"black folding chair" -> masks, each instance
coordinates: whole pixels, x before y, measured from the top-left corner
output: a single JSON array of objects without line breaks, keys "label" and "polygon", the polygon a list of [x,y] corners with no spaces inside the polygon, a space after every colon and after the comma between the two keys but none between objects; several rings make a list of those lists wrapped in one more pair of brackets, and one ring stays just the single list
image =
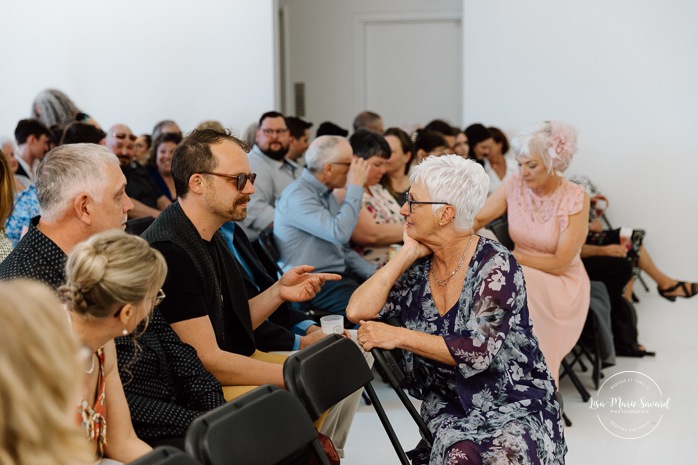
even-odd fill
[{"label": "black folding chair", "polygon": [[283,271],[278,264],[280,258],[280,254],[277,248],[273,235],[273,225],[270,225],[259,233],[257,240],[254,242],[253,246],[260,257],[260,258],[267,259],[265,265],[273,268],[280,277],[283,273]]},{"label": "black folding chair", "polygon": [[409,465],[410,463],[371,384],[373,375],[359,347],[352,341],[337,335],[331,335],[292,355],[285,361],[283,369],[284,379],[287,389],[297,395],[312,420],[316,420],[328,409],[360,388],[365,389],[394,448],[402,464]]},{"label": "black folding chair", "polygon": [[155,218],[149,217],[141,217],[143,218],[130,219],[126,223],[125,231],[130,234],[139,236],[154,222]]},{"label": "black folding chair", "polygon": [[371,350],[376,366],[382,374],[384,378],[391,386],[417,425],[422,435],[423,446],[431,448],[433,444],[433,437],[426,423],[414,406],[405,392],[404,387],[405,375],[390,351],[385,349],[375,348]]},{"label": "black folding chair", "polygon": [[226,464],[245,465],[308,464],[314,453],[323,465],[331,465],[318,439],[318,435],[306,411],[298,400],[292,393],[270,385],[264,385],[242,396],[195,419],[187,430],[185,440],[185,450],[200,460],[203,465],[222,465]]},{"label": "black folding chair", "polygon": [[153,451],[134,461],[129,463],[129,465],[202,465],[195,458],[181,450],[171,446],[163,446],[154,449]]},{"label": "black folding chair", "polygon": [[[257,239],[253,244],[255,250],[267,269],[272,270],[280,277],[284,272],[277,263],[280,258],[280,254],[277,248],[273,235],[273,224],[261,231]],[[321,317],[332,314],[331,313],[316,309],[311,308],[309,304],[305,303],[300,303],[300,310],[304,313],[311,319],[319,323]]]}]

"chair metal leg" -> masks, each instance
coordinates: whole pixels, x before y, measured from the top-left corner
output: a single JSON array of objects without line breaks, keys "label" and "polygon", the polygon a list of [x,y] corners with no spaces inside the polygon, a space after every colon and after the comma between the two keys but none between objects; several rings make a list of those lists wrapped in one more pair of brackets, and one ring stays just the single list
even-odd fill
[{"label": "chair metal leg", "polygon": [[570,379],[582,398],[583,402],[587,402],[591,397],[588,392],[572,369],[567,361],[563,360],[562,364],[564,371],[560,376],[560,380],[565,375],[569,375]]},{"label": "chair metal leg", "polygon": [[570,427],[572,426],[572,422],[571,421],[563,411],[562,417],[566,427]]},{"label": "chair metal leg", "polygon": [[365,389],[376,411],[383,426],[386,431],[402,465],[410,465],[410,462],[404,451],[390,422],[371,384],[370,383],[365,386]]}]

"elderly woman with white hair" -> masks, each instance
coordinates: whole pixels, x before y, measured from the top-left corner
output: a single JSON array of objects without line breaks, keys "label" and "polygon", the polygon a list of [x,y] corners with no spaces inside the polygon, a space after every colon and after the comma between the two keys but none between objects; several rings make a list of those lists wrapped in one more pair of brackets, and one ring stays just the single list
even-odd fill
[{"label": "elderly woman with white hair", "polygon": [[[498,243],[472,233],[473,219],[487,197],[489,179],[481,165],[456,155],[429,157],[413,169],[411,176],[412,185],[401,211],[406,218],[404,245],[394,258],[381,268],[354,293],[347,309],[348,319],[361,324],[357,339],[363,348],[403,349],[402,363],[412,395],[423,400],[421,413],[434,437],[432,450],[418,449],[409,453],[414,463],[446,464],[455,463],[563,463],[566,450],[554,383],[532,331],[522,271],[511,253]],[[376,321],[399,318],[399,328]]]},{"label": "elderly woman with white hair", "polygon": [[576,150],[576,130],[567,124],[556,121],[547,121],[524,130],[514,138],[512,145],[520,170],[518,174],[508,177],[500,188],[490,196],[476,218],[475,225],[484,225],[507,212],[509,233],[515,245],[514,256],[522,266],[526,282],[528,301],[535,334],[558,387],[559,385],[559,367],[564,357],[575,345],[583,329],[590,304],[590,282],[580,257],[581,248],[586,238],[590,201],[583,188],[565,179],[562,175],[569,165]]}]

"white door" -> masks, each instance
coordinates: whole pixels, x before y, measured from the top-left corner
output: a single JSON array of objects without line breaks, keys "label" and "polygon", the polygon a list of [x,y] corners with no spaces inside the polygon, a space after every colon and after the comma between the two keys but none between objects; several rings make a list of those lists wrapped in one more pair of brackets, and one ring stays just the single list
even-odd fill
[{"label": "white door", "polygon": [[400,126],[422,125],[435,118],[444,119],[457,126],[461,126],[462,104],[462,42],[461,21],[457,19],[435,19],[431,20],[380,21],[364,23],[363,31],[364,35],[363,60],[363,101],[359,104],[364,108],[379,112],[388,124]]},{"label": "white door", "polygon": [[356,114],[365,109],[382,114],[386,126],[423,125],[435,118],[443,118],[460,127],[462,120],[462,0],[433,0],[429,2],[396,0],[363,0],[341,1],[313,0],[277,0],[281,12],[278,26],[280,91],[279,108],[290,116],[301,110],[305,119],[315,123],[312,133],[322,121],[331,121],[349,129]]}]

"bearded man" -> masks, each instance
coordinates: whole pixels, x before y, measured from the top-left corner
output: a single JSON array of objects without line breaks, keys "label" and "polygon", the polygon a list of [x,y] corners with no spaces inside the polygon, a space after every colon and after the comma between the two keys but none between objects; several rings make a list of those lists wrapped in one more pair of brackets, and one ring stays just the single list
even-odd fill
[{"label": "bearded man", "polygon": [[254,241],[263,230],[270,226],[273,222],[276,201],[284,189],[299,176],[302,169],[298,164],[285,158],[289,150],[290,140],[289,130],[284,115],[278,112],[272,111],[263,114],[260,118],[254,146],[249,153],[249,163],[253,172],[257,173],[257,179],[255,185],[255,194],[248,206],[248,215],[242,226],[250,241]]}]

